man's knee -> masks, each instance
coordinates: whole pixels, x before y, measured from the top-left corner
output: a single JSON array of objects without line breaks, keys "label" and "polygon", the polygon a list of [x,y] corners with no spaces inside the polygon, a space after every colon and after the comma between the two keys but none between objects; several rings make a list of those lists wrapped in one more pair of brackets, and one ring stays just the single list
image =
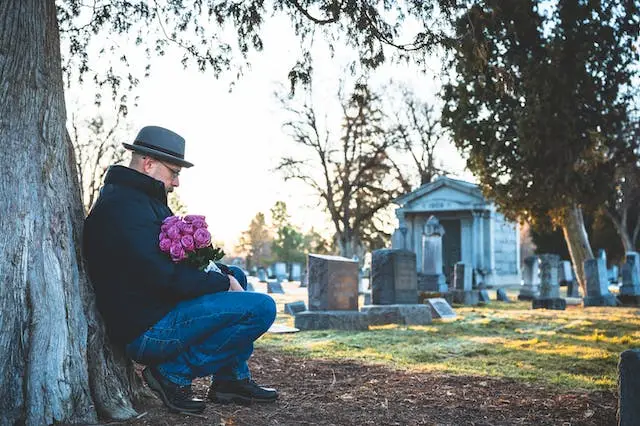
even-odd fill
[{"label": "man's knee", "polygon": [[276,304],[273,298],[265,294],[259,293],[250,293],[252,296],[252,304],[251,313],[256,317],[263,321],[267,328],[272,324],[275,319],[276,315]]}]

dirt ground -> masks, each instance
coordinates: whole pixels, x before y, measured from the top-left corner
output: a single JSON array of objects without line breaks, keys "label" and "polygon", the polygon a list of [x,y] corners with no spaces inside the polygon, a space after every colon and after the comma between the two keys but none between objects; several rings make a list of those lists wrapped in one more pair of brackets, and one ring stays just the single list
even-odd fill
[{"label": "dirt ground", "polygon": [[[256,404],[248,406],[209,404],[201,417],[168,413],[159,400],[138,408],[143,416],[126,424],[134,425],[396,425],[615,425],[617,398],[613,392],[560,392],[543,387],[506,380],[409,372],[382,367],[335,360],[305,360],[258,348],[249,364],[258,383],[275,386],[281,394],[276,404]],[[193,384],[197,396],[205,398],[208,381],[203,379]]]}]

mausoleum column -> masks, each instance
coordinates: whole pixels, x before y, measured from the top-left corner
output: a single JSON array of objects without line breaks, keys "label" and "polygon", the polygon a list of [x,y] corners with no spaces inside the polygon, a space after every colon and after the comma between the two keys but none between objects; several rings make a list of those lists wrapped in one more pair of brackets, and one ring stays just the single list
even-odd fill
[{"label": "mausoleum column", "polygon": [[472,260],[471,264],[472,269],[480,268],[480,261],[481,251],[479,245],[479,212],[475,211],[471,211],[472,217]]},{"label": "mausoleum column", "polygon": [[477,213],[478,229],[478,243],[479,253],[477,267],[479,269],[485,269],[486,265],[486,257],[485,236],[484,238],[485,230],[485,223],[484,212],[482,211]]},{"label": "mausoleum column", "polygon": [[486,237],[486,245],[488,253],[488,263],[487,268],[491,276],[494,276],[496,271],[495,266],[495,215],[493,211],[490,210],[486,212],[488,223],[488,234]]}]

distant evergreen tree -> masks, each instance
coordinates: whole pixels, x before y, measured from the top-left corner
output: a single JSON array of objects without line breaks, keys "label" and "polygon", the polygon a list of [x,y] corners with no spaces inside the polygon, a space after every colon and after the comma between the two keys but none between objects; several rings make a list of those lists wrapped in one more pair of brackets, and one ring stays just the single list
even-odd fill
[{"label": "distant evergreen tree", "polygon": [[584,225],[583,208],[591,209],[602,205],[611,192],[616,169],[632,160],[633,148],[628,131],[632,81],[637,72],[638,51],[633,44],[640,33],[639,2],[621,0],[589,2],[574,0],[551,2],[528,0],[479,0],[473,2],[457,22],[456,32],[460,40],[451,57],[456,70],[445,90],[444,124],[452,130],[455,143],[468,157],[468,167],[479,179],[484,192],[511,218],[522,218],[534,224],[539,218],[548,217],[562,228],[581,287],[585,286],[583,261],[593,256]]}]

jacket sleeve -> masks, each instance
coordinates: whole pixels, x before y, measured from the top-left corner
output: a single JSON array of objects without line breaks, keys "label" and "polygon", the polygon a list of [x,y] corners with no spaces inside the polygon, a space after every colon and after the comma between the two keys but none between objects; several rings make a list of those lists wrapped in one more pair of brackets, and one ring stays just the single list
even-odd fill
[{"label": "jacket sleeve", "polygon": [[114,228],[110,232],[112,236],[117,236],[119,243],[117,249],[119,253],[115,267],[121,266],[126,274],[133,278],[136,284],[150,291],[158,291],[173,299],[187,300],[207,294],[225,291],[229,289],[230,281],[228,276],[214,272],[206,273],[184,264],[172,262],[170,258],[159,249],[159,237],[161,222],[156,217],[148,203],[134,203],[118,208],[118,213],[114,215],[119,219],[111,222]]}]

